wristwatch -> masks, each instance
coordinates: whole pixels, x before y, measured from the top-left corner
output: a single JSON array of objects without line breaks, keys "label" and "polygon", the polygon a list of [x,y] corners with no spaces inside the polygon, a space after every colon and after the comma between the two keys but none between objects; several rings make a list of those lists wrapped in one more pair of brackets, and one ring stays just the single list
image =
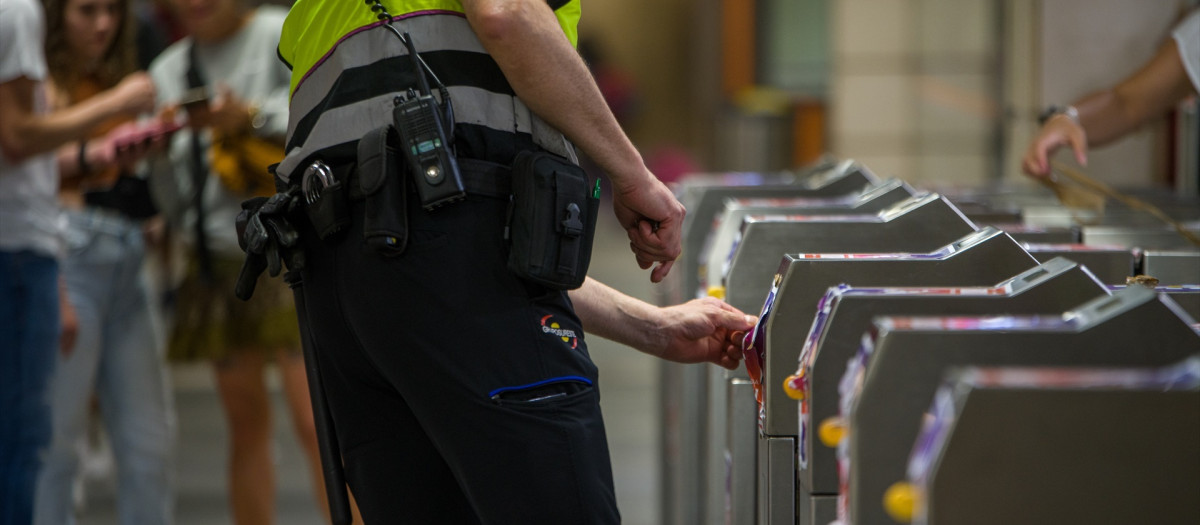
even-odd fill
[{"label": "wristwatch", "polygon": [[1063,106],[1057,105],[1052,105],[1040,114],[1038,118],[1039,125],[1044,125],[1051,118],[1059,114],[1064,115],[1073,121],[1077,125],[1081,125],[1079,117],[1078,110],[1072,105]]},{"label": "wristwatch", "polygon": [[253,132],[257,133],[267,124],[267,117],[260,109],[257,105],[252,104],[247,106],[247,110],[251,127]]}]

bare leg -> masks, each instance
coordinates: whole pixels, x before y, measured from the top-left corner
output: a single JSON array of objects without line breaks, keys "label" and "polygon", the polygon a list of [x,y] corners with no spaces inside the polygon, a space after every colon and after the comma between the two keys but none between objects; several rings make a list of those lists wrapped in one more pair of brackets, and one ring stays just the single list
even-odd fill
[{"label": "bare leg", "polygon": [[[329,519],[329,509],[325,491],[310,395],[302,355],[295,353],[280,352],[277,356],[286,397],[295,429],[298,441],[302,446],[309,462],[317,502],[324,518]],[[351,511],[354,523],[359,524],[362,520],[352,495],[350,497]]]},{"label": "bare leg", "polygon": [[274,467],[271,454],[271,436],[270,403],[264,376],[265,359],[263,355],[253,352],[243,352],[215,365],[218,388],[229,427],[231,448],[229,468],[229,493],[234,523],[238,525],[268,525],[274,522]]}]

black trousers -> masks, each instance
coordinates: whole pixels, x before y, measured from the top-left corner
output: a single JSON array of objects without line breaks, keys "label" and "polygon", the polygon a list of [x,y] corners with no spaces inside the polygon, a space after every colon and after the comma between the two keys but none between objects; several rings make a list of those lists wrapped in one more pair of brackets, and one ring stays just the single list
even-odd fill
[{"label": "black trousers", "polygon": [[470,195],[467,200],[427,213],[410,197],[408,247],[402,255],[389,259],[367,251],[362,240],[362,203],[352,203],[353,226],[334,239],[319,241],[311,230],[303,235],[307,261],[303,275],[306,316],[299,321],[311,332],[350,487],[367,524],[413,523],[578,524],[619,522],[598,392],[597,371],[588,354],[579,321],[566,294],[523,282],[505,268],[507,249],[502,239],[507,201]]}]

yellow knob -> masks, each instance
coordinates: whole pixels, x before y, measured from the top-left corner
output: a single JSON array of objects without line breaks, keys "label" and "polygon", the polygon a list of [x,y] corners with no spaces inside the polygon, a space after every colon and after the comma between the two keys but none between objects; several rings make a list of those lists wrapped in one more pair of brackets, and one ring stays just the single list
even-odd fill
[{"label": "yellow knob", "polygon": [[908,482],[901,481],[893,484],[886,491],[883,498],[883,504],[886,511],[891,518],[900,523],[910,523],[913,517],[918,496],[918,489]]},{"label": "yellow knob", "polygon": [[784,382],[783,388],[787,396],[794,400],[801,401],[805,399],[806,395],[802,382],[804,375],[803,370],[795,374],[787,377]]},{"label": "yellow knob", "polygon": [[707,293],[708,296],[723,300],[725,299],[725,288],[722,286],[713,286],[708,288]]},{"label": "yellow knob", "polygon": [[846,428],[842,419],[838,417],[832,417],[823,421],[818,428],[818,436],[822,443],[828,447],[836,447],[846,435]]}]

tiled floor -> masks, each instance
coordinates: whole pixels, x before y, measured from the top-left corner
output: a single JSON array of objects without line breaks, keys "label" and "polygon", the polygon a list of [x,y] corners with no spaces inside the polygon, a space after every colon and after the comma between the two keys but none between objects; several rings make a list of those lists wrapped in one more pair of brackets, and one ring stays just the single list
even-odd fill
[{"label": "tiled floor", "polygon": [[[659,505],[659,409],[657,389],[658,361],[643,354],[598,338],[589,339],[590,350],[601,371],[602,402],[612,456],[618,502],[625,524],[650,525],[658,523]],[[179,427],[176,482],[177,486],[177,525],[214,525],[231,523],[225,492],[226,441],[224,420],[207,366],[175,366],[173,372]],[[312,502],[309,473],[290,428],[282,395],[276,385],[274,392],[278,524],[287,525],[318,525],[325,522]],[[626,293],[648,300],[653,292],[648,272],[640,271],[628,249],[628,241],[613,219],[610,207],[602,210],[590,275]],[[79,519],[82,525],[115,524],[114,483],[110,476],[88,480],[86,504]]]}]

